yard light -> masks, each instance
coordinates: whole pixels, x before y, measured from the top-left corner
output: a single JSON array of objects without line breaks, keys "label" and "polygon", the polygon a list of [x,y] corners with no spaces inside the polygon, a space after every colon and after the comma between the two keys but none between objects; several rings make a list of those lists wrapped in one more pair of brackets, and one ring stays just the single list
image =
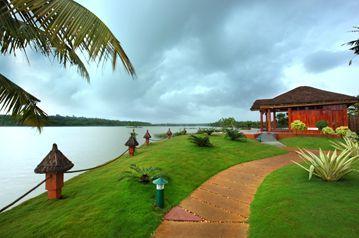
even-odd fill
[{"label": "yard light", "polygon": [[148,130],[147,130],[143,138],[145,138],[146,142],[145,141],[146,145],[149,145],[151,136]]},{"label": "yard light", "polygon": [[128,140],[124,145],[129,147],[129,154],[130,156],[134,156],[136,146],[140,145],[139,144],[136,139],[136,134],[134,130],[133,131],[131,134],[131,135]]},{"label": "yard light", "polygon": [[172,135],[171,129],[169,128],[166,134],[167,134],[167,138],[170,139],[171,139]]},{"label": "yard light", "polygon": [[168,181],[160,177],[152,182],[156,185],[156,205],[160,208],[164,208],[164,185],[168,183]]}]

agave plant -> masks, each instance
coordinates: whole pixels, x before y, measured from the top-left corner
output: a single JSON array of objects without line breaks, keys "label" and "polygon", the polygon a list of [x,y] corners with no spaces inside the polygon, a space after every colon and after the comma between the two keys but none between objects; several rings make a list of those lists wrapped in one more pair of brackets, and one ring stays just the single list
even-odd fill
[{"label": "agave plant", "polygon": [[210,141],[209,137],[207,136],[199,136],[191,135],[189,138],[190,141],[200,147],[213,147],[213,145]]},{"label": "agave plant", "polygon": [[359,157],[359,142],[354,139],[346,137],[344,137],[344,142],[339,142],[341,141],[336,142],[332,142],[332,146],[336,149],[340,151],[344,151],[346,150],[350,151],[352,156],[356,156],[357,154]]},{"label": "agave plant", "polygon": [[[81,76],[88,80],[90,77],[82,58],[98,63],[104,62],[110,59],[114,70],[118,57],[123,63],[125,70],[131,75],[135,75],[135,70],[117,38],[113,34],[99,18],[80,4],[73,0],[0,0],[0,52],[4,55],[10,54],[15,56],[20,51],[24,52],[30,48],[42,54],[46,57],[52,57],[59,61],[64,67],[71,65],[76,67]],[[0,74],[0,109],[13,116],[18,122],[36,126],[40,128],[46,120],[46,113],[37,107],[38,99],[8,79],[4,75]]]},{"label": "agave plant", "polygon": [[133,179],[139,182],[144,184],[148,184],[149,183],[155,179],[159,178],[164,176],[159,173],[161,170],[162,169],[155,167],[140,167],[135,164],[131,164],[129,168],[131,169],[129,170],[124,172],[121,176],[119,180],[128,179]]},{"label": "agave plant", "polygon": [[246,139],[243,133],[239,132],[236,130],[231,129],[227,129],[226,132],[226,136],[232,140],[236,141],[240,141],[242,142],[246,141]]},{"label": "agave plant", "polygon": [[293,162],[305,170],[309,172],[309,181],[314,175],[325,181],[336,181],[340,179],[347,174],[353,171],[352,164],[359,160],[359,155],[353,156],[350,150],[346,150],[340,151],[339,155],[335,149],[333,152],[324,153],[320,148],[319,152],[319,156],[307,150],[300,150],[296,152],[304,162],[304,165],[301,164],[294,161]]}]

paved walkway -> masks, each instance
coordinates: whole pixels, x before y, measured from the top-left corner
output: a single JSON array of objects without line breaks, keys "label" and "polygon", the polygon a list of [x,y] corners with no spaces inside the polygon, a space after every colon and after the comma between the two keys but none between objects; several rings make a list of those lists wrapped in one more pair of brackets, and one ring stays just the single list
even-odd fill
[{"label": "paved walkway", "polygon": [[292,162],[290,161],[298,158],[294,151],[287,154],[249,162],[236,165],[219,173],[204,183],[187,198],[182,201],[178,206],[174,208],[165,216],[164,220],[155,233],[155,237],[160,238],[164,237],[169,238],[187,238],[196,237],[215,238],[224,237],[228,238],[237,237],[247,237],[248,226],[249,208],[257,189],[267,175],[273,171]]}]

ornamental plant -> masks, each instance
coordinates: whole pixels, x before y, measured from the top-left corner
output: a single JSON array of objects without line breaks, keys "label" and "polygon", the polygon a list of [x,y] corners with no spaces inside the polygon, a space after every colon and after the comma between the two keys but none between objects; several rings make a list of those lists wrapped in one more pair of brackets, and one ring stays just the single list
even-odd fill
[{"label": "ornamental plant", "polygon": [[328,122],[324,120],[319,120],[321,121],[317,121],[315,125],[316,125],[316,126],[320,131],[324,128],[328,126]]},{"label": "ornamental plant", "polygon": [[189,138],[190,142],[191,142],[200,147],[213,147],[213,145],[210,141],[208,136],[199,136],[191,135]]},{"label": "ornamental plant", "polygon": [[328,126],[324,127],[322,130],[323,134],[329,135],[333,135],[336,134],[333,128],[332,128]]},{"label": "ornamental plant", "polygon": [[243,133],[238,132],[237,130],[231,129],[227,129],[226,132],[226,136],[232,140],[235,141],[239,141],[243,142],[247,140],[246,139]]},{"label": "ornamental plant", "polygon": [[134,180],[144,184],[147,184],[158,178],[163,176],[164,175],[160,174],[161,169],[156,167],[140,167],[135,164],[131,164],[129,168],[131,169],[129,170],[124,172],[120,178],[119,180],[128,179],[134,179]]},{"label": "ornamental plant", "polygon": [[336,130],[335,130],[338,135],[344,136],[351,130],[346,126],[339,126],[341,127],[337,127]]},{"label": "ornamental plant", "polygon": [[290,126],[292,130],[300,130],[302,131],[307,129],[306,124],[299,120],[296,120],[292,122]]},{"label": "ornamental plant", "polygon": [[325,154],[320,148],[319,151],[319,156],[310,151],[300,149],[297,153],[304,162],[304,165],[294,162],[296,164],[300,167],[309,172],[309,181],[314,175],[325,181],[337,181],[347,174],[353,171],[352,165],[359,160],[359,155],[353,156],[351,150],[344,150],[339,153],[335,149],[334,152],[329,152]]},{"label": "ornamental plant", "polygon": [[346,137],[344,137],[344,142],[332,142],[333,147],[338,150],[340,151],[344,151],[347,150],[351,152],[352,156],[359,156],[359,144],[357,140],[352,138]]}]

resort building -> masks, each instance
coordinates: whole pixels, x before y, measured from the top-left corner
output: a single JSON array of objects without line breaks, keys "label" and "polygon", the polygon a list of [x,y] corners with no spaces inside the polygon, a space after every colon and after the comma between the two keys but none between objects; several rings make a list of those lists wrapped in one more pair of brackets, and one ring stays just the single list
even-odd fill
[{"label": "resort building", "polygon": [[348,126],[348,115],[347,113],[348,107],[358,102],[358,98],[351,96],[333,92],[331,92],[307,86],[301,86],[296,88],[271,99],[259,99],[254,102],[251,108],[252,111],[260,111],[260,117],[261,131],[275,131],[277,128],[276,113],[285,112],[288,118],[288,125],[295,120],[299,120],[305,123],[309,130],[317,130],[315,123],[321,120],[327,121],[329,126],[333,128],[341,126]]}]

